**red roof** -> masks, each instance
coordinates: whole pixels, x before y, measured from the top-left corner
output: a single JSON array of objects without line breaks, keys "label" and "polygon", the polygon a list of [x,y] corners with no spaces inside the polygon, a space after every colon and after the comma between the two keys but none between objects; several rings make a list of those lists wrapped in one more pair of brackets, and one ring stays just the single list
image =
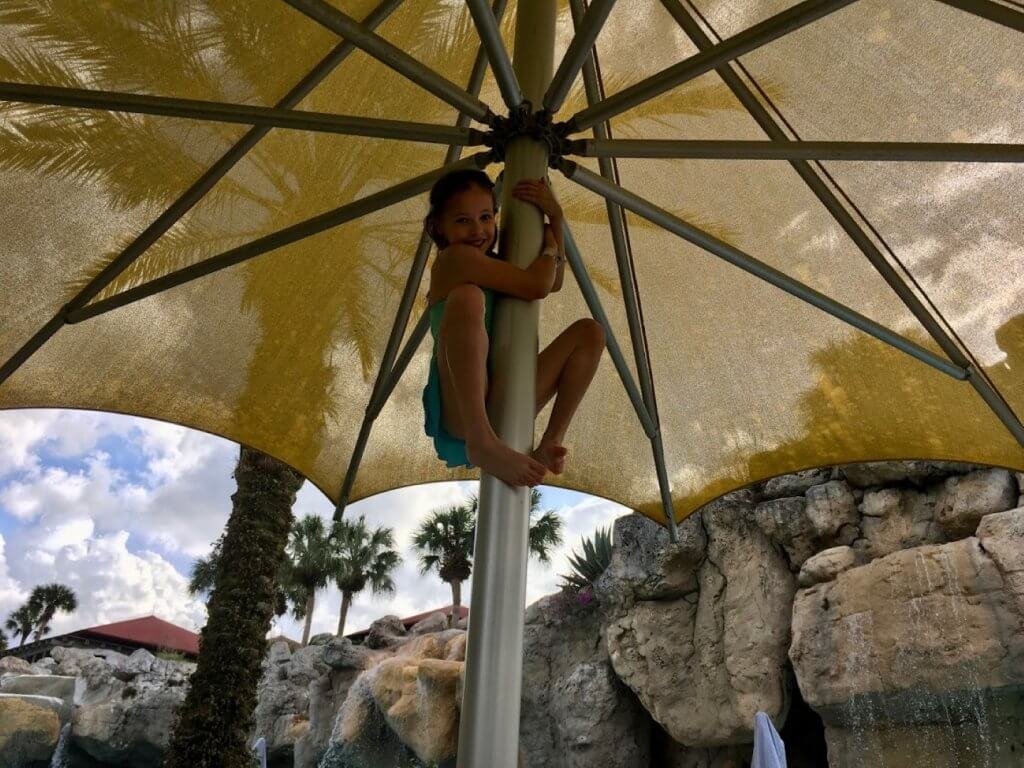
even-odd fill
[{"label": "red roof", "polygon": [[194,655],[199,654],[199,635],[195,633],[151,615],[145,617],[79,630],[82,633],[138,645],[157,650],[172,650]]}]

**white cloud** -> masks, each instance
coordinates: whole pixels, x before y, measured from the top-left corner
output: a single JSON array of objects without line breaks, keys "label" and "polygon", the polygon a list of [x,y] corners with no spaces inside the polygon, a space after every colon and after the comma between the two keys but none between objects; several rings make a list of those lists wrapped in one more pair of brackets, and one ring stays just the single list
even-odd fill
[{"label": "white cloud", "polygon": [[[56,580],[70,585],[80,597],[80,607],[74,615],[55,618],[52,629],[57,632],[153,613],[183,626],[198,628],[206,619],[203,604],[187,596],[187,571],[192,558],[206,553],[227,522],[236,485],[231,476],[238,452],[237,444],[175,425],[115,415],[57,410],[0,413],[0,530],[5,531],[6,559],[0,545],[0,619],[24,600],[32,586]],[[474,482],[415,485],[351,504],[346,517],[365,515],[369,526],[391,526],[404,561],[395,574],[396,594],[387,596],[358,595],[349,611],[346,630],[355,632],[387,613],[405,616],[450,603],[450,588],[436,574],[420,575],[411,545],[412,532],[431,509],[461,502],[477,488]],[[571,498],[557,510],[564,522],[564,542],[546,566],[532,559],[528,567],[527,604],[557,589],[570,551],[579,547],[580,538],[628,511],[610,501],[574,495],[546,490],[545,508]],[[334,585],[319,593],[312,632],[334,631],[342,598]],[[297,518],[311,513],[330,520],[334,504],[308,482],[300,491],[293,511]],[[302,624],[286,616],[271,631],[299,638]],[[463,584],[463,603],[470,604],[471,581]],[[115,435],[120,442],[104,442]]]},{"label": "white cloud", "polygon": [[187,595],[187,579],[159,554],[147,550],[135,555],[127,549],[130,534],[124,530],[113,534],[96,536],[60,548],[52,557],[52,565],[29,557],[19,569],[22,584],[38,584],[56,580],[68,585],[75,591],[79,601],[78,609],[71,615],[59,615],[52,623],[52,631],[57,634],[81,628],[152,614],[192,630],[198,629],[205,621],[205,609],[201,603]]}]

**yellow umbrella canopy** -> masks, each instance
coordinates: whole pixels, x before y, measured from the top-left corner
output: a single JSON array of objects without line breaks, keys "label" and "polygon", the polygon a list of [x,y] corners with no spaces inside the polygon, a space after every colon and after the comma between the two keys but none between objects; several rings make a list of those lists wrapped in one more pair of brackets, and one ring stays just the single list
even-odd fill
[{"label": "yellow umbrella canopy", "polygon": [[[569,47],[575,26],[597,32],[596,57],[567,74],[565,99],[546,127],[559,173],[552,174],[594,294],[589,304],[574,286],[543,301],[541,344],[600,304],[622,355],[603,364],[571,430],[569,470],[549,481],[616,500],[665,521],[655,456],[663,456],[663,481],[679,518],[721,493],[769,476],[823,464],[901,458],[964,460],[1024,469],[1024,152],[1024,8],[1018,3],[950,1],[623,0],[582,5],[560,7],[557,63]],[[473,98],[482,69],[478,29],[466,4],[455,0],[287,0],[166,0],[81,3],[9,0],[0,9],[0,153],[3,250],[0,270],[0,408],[73,407],[129,413],[183,424],[253,446],[291,464],[335,500],[355,454],[349,500],[408,484],[471,476],[443,468],[424,433],[420,398],[430,354],[422,340],[421,225],[430,173],[456,157],[448,145],[501,144],[508,132],[498,60]],[[508,43],[516,7],[498,2],[502,33]],[[391,329],[408,284],[412,319]],[[490,147],[468,146],[463,156],[489,159]]]}]

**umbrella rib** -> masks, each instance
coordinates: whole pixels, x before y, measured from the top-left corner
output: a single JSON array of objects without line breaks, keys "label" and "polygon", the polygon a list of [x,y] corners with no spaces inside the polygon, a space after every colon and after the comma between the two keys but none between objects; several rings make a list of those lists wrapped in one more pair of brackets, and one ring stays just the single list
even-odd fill
[{"label": "umbrella rib", "polygon": [[523,100],[523,94],[499,29],[495,13],[488,6],[486,0],[466,0],[471,15],[480,37],[482,45],[504,101],[510,110],[519,106]]},{"label": "umbrella rib", "polygon": [[[212,189],[271,129],[263,126],[257,126],[248,131],[173,203],[120,253],[113,259],[77,294],[0,366],[0,386],[65,324],[69,313],[85,305],[123,272]],[[276,107],[287,109],[295,106],[355,50],[355,46],[346,40],[337,45],[277,103]],[[400,4],[402,0],[383,0],[363,21],[368,28],[375,28],[387,18]]]},{"label": "umbrella rib", "polygon": [[594,0],[579,21],[574,18],[575,33],[555,73],[544,97],[544,108],[550,113],[554,114],[560,109],[578,73],[588,58],[598,36],[616,0]]},{"label": "umbrella rib", "polygon": [[69,313],[67,323],[76,323],[97,316],[226,268],[322,232],[420,194],[428,189],[438,177],[454,170],[485,166],[493,160],[490,151],[477,154],[456,163],[452,163],[339,207],[192,265],[185,267]]},{"label": "umbrella rib", "polygon": [[622,383],[647,436],[652,439],[657,435],[659,428],[649,412],[633,378],[589,274],[578,247],[567,224],[564,224],[565,245],[567,259],[585,301],[592,316],[603,328],[605,332],[607,349]]},{"label": "umbrella rib", "polygon": [[847,142],[766,140],[624,140],[582,139],[570,143],[570,153],[590,157],[681,159],[772,160],[869,161],[1024,163],[1024,144],[966,143]]},{"label": "umbrella rib", "polygon": [[232,123],[370,137],[432,143],[475,145],[483,144],[484,136],[482,132],[470,129],[422,123],[350,116],[316,112],[213,102],[208,101],[50,86],[0,82],[0,100],[183,118],[224,123]]},{"label": "umbrella rib", "polygon": [[612,198],[623,207],[756,277],[910,355],[955,379],[965,380],[970,376],[966,367],[955,365],[865,316],[758,260],[633,193],[604,179],[571,161],[561,160],[558,167],[569,178],[582,186],[603,196]]},{"label": "umbrella rib", "polygon": [[415,59],[396,46],[374,33],[351,17],[323,0],[283,0],[303,14],[352,43],[390,68],[462,112],[483,123],[491,124],[496,116],[478,97],[474,96]]},{"label": "umbrella rib", "polygon": [[[372,428],[379,413],[406,367],[401,361],[411,357],[420,344],[416,337],[424,320],[420,321],[407,344],[399,360],[399,365],[395,365],[395,359],[410,316],[417,293],[421,284],[432,242],[427,233],[422,231],[399,305],[379,367],[363,420],[355,443],[335,509],[334,520],[340,520],[347,505]],[[486,71],[488,60],[485,50],[481,47],[477,52],[467,85],[467,91],[474,95],[479,94]],[[461,147],[452,144],[446,153],[444,165],[457,161],[461,153]],[[501,20],[508,0],[495,0],[492,12],[496,20]],[[471,118],[464,113],[460,113],[455,123],[456,127],[467,127]]]},{"label": "umbrella rib", "polygon": [[988,0],[938,0],[942,3],[1015,30],[1019,32],[1024,32],[1024,13]]},{"label": "umbrella rib", "polygon": [[597,123],[608,119],[712,70],[849,5],[857,0],[804,0],[804,1],[688,58],[657,73],[579,112],[567,121],[570,133],[586,130]]},{"label": "umbrella rib", "polygon": [[[983,373],[965,354],[896,271],[870,238],[807,162],[792,159],[791,165],[797,173],[896,294],[955,365],[967,371],[970,384],[1019,442],[1024,446],[1024,426],[994,386]],[[757,97],[727,63],[715,69],[747,111],[772,141],[788,141],[787,136]],[[691,14],[681,4],[679,0],[660,0],[665,7],[699,50],[711,50],[716,46]]]},{"label": "umbrella rib", "polygon": [[[642,307],[633,269],[633,261],[625,215],[614,201],[606,199],[606,204],[613,249],[622,290],[628,328],[644,404],[656,430],[651,439],[652,455],[658,480],[663,509],[668,525],[671,543],[677,542],[678,536],[674,508],[664,455],[657,404],[643,321]],[[582,71],[585,95],[588,105],[599,102],[604,96],[596,47],[592,46],[584,62]],[[598,158],[600,174],[611,183],[618,183],[618,177],[615,159]],[[570,0],[570,9],[574,25],[579,25],[585,17],[586,6],[584,0]],[[597,139],[609,139],[611,132],[608,122],[598,122],[592,128]]]}]

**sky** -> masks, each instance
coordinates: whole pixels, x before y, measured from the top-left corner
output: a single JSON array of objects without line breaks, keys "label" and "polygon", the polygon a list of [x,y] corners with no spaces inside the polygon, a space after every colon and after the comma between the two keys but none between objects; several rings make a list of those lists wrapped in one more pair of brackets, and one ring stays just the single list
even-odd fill
[{"label": "sky", "polygon": [[[236,487],[231,475],[239,447],[234,442],[176,425],[116,414],[52,409],[0,411],[0,623],[26,599],[33,586],[58,580],[76,591],[80,607],[71,615],[58,614],[51,625],[51,635],[151,614],[196,631],[205,623],[205,603],[188,595],[186,587],[193,560],[206,554],[222,531],[231,509],[230,497]],[[461,500],[475,490],[476,483],[450,483],[415,486],[372,497],[347,507],[346,518],[364,515],[370,527],[391,526],[403,560],[394,578],[397,593],[381,597],[366,591],[353,600],[345,632],[358,631],[385,614],[405,616],[450,604],[451,589],[434,574],[421,576],[410,543],[413,530],[432,509]],[[548,565],[529,560],[526,604],[556,590],[569,567],[567,557],[589,535],[631,511],[608,500],[542,486],[542,509],[556,511],[563,521],[563,542]],[[311,632],[335,631],[341,594],[332,586],[319,592]],[[313,514],[330,520],[334,504],[308,482],[300,490],[293,511],[297,517]],[[301,638],[301,623],[288,616],[276,620],[269,633]],[[463,584],[463,602],[471,605],[470,582]]]}]

